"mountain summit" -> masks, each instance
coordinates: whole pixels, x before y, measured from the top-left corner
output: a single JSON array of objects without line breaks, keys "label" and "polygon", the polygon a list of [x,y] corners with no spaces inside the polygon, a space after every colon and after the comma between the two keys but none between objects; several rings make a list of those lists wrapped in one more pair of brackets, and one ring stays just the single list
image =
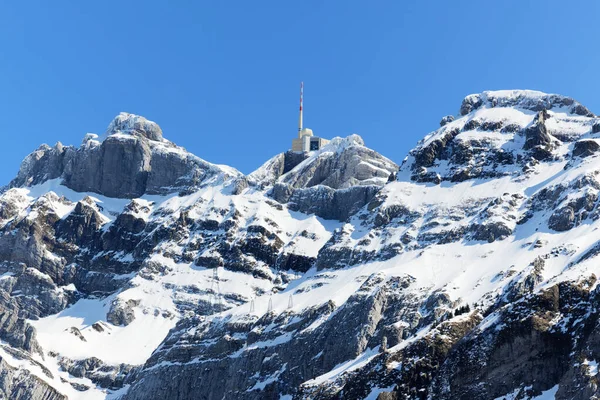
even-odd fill
[{"label": "mountain summit", "polygon": [[9,187],[29,186],[38,184],[50,179],[60,179],[64,186],[80,192],[93,192],[110,197],[123,198],[133,198],[148,194],[163,194],[196,188],[215,180],[221,180],[243,175],[232,168],[223,168],[205,161],[191,154],[163,138],[161,129],[157,124],[142,117],[121,112],[110,124],[106,132],[99,141],[98,135],[90,134],[86,135],[80,147],[64,146],[59,142],[53,147],[43,145],[25,159],[16,178],[10,183]]},{"label": "mountain summit", "polygon": [[550,395],[558,399],[588,399],[599,395],[596,363],[600,360],[597,270],[599,218],[600,119],[572,98],[531,91],[489,91],[465,97],[456,115],[449,115],[408,154],[400,166],[365,146],[360,135],[335,138],[312,152],[281,152],[250,175],[202,160],[165,139],[158,124],[125,112],[114,118],[103,136],[87,134],[79,147],[43,145],[25,159],[16,178],[0,196],[0,346],[1,396],[13,399],[340,399],[532,399]]},{"label": "mountain summit", "polygon": [[439,183],[446,180],[456,182],[474,178],[493,178],[508,175],[516,175],[535,166],[537,162],[558,158],[565,149],[561,144],[569,143],[589,132],[596,120],[594,115],[586,108],[571,98],[557,95],[550,95],[533,91],[514,90],[512,91],[492,91],[468,96],[464,99],[460,108],[460,115],[444,117],[438,130],[425,137],[410,154],[403,166],[403,170],[412,171],[412,181]]}]

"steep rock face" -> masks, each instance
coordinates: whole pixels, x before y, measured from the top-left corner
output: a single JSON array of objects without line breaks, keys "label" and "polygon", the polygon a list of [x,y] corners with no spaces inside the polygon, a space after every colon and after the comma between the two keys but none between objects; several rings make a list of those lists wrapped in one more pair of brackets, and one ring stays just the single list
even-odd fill
[{"label": "steep rock face", "polygon": [[525,131],[525,142],[523,146],[523,150],[529,150],[537,160],[543,160],[552,156],[553,143],[554,141],[553,137],[547,132],[546,121],[549,117],[549,113],[544,110],[539,112],[534,119],[533,123]]},{"label": "steep rock face", "polygon": [[163,134],[161,128],[155,122],[150,121],[143,117],[127,113],[120,113],[110,124],[105,132],[105,136],[108,136],[120,133],[134,136],[143,137],[153,141],[163,141]]},{"label": "steep rock face", "polygon": [[575,157],[587,157],[591,156],[600,151],[600,144],[594,140],[583,140],[576,142],[573,148],[572,155]]},{"label": "steep rock face", "polygon": [[83,380],[90,379],[90,385],[80,384],[75,385],[76,390],[82,393],[85,399],[85,394],[93,384],[101,388],[117,391],[125,385],[131,377],[135,376],[136,371],[136,367],[126,364],[112,365],[108,365],[98,358],[93,357],[81,360],[71,360],[64,358],[58,359],[61,369],[67,372],[72,376]]},{"label": "steep rock face", "polygon": [[398,170],[396,164],[372,150],[365,147],[362,138],[356,134],[343,139],[335,137],[330,143],[280,178],[280,182],[296,188],[304,188],[321,185],[336,189],[342,189],[358,185],[379,185],[387,182],[390,175]]},{"label": "steep rock face", "polygon": [[70,163],[66,166],[65,185],[77,191],[86,192],[96,192],[111,197],[139,197],[145,192],[149,175],[151,154],[149,142],[144,137],[128,136],[123,136],[116,134],[106,138],[102,143],[96,146],[91,146],[74,152]]},{"label": "steep rock face", "polygon": [[277,184],[273,189],[272,194],[273,198],[282,203],[286,203],[291,210],[314,214],[324,218],[345,221],[371,200],[380,189],[380,186],[357,186],[345,189],[336,190],[325,186],[320,186],[311,188],[294,190],[284,184]]},{"label": "steep rock face", "polygon": [[61,178],[65,186],[80,192],[95,192],[109,197],[124,198],[140,197],[144,194],[162,194],[190,189],[202,185],[210,179],[225,179],[242,175],[233,169],[226,170],[206,162],[165,140],[158,125],[141,117],[121,112],[109,126],[102,141],[97,140],[97,135],[87,135],[80,148],[66,147],[59,143],[51,148],[45,144],[25,159],[16,178],[10,183],[10,187],[29,186],[42,183],[50,179]]},{"label": "steep rock face", "polygon": [[386,182],[391,174],[395,173],[398,168],[396,164],[390,160],[365,146],[362,138],[357,135],[351,135],[345,138],[335,138],[320,150],[304,154],[289,151],[274,157],[249,176],[250,180],[258,184],[264,183],[273,184],[278,183],[287,185],[295,189],[302,188],[307,188],[319,185],[325,186],[335,189],[343,189],[358,185],[380,185]]},{"label": "steep rock face", "polygon": [[62,394],[43,380],[25,370],[22,370],[11,367],[4,359],[0,359],[0,395],[4,398],[8,399],[21,400],[37,399],[44,400],[67,400],[67,397]]},{"label": "steep rock face", "polygon": [[[406,277],[386,281],[383,276],[373,275],[365,280],[356,293],[339,310],[330,302],[318,308],[311,308],[299,314],[290,311],[279,315],[269,313],[258,319],[253,316],[239,316],[229,321],[220,322],[228,333],[203,325],[198,330],[189,325],[178,326],[160,352],[155,353],[146,366],[148,372],[140,372],[147,378],[135,385],[127,394],[126,399],[163,399],[190,398],[204,386],[209,398],[234,397],[248,399],[278,398],[279,393],[289,393],[302,383],[329,370],[344,360],[351,359],[362,353],[367,347],[379,345],[384,335],[392,346],[421,324],[416,300],[421,300],[419,295],[410,289],[412,278]],[[167,386],[163,386],[164,382],[156,377],[167,373],[175,378]],[[391,323],[400,317],[410,321],[410,325],[397,327]],[[238,377],[224,382],[219,378],[223,374]],[[195,343],[193,352],[182,351],[191,343]],[[298,289],[310,290],[310,286]],[[275,330],[267,327],[276,326]],[[188,364],[193,360],[195,365]]]},{"label": "steep rock face", "polygon": [[3,289],[0,292],[0,310],[1,314],[0,321],[0,335],[2,339],[15,348],[24,350],[33,353],[40,353],[41,349],[36,339],[35,329],[28,323],[22,315],[21,308],[18,302],[11,296],[9,291]]},{"label": "steep rock face", "polygon": [[489,92],[468,96],[464,99],[457,118],[447,122],[420,142],[401,167],[401,173],[410,174],[410,179],[419,182],[430,182],[438,184],[444,181],[460,182],[477,178],[498,178],[504,176],[515,176],[521,173],[534,170],[539,162],[551,162],[564,158],[563,148],[570,142],[589,133],[596,116],[573,99],[558,95],[550,95],[539,92],[514,90]]},{"label": "steep rock face", "polygon": [[11,187],[40,184],[47,180],[58,178],[62,175],[66,165],[72,154],[72,148],[69,147],[65,148],[59,141],[53,148],[45,144],[41,145],[38,149],[27,156],[23,161],[16,177],[9,185]]},{"label": "steep rock face", "polygon": [[[522,387],[519,394],[532,396],[551,389],[560,383],[557,398],[566,398],[577,380],[589,395],[598,395],[597,389],[591,383],[592,375],[588,374],[585,367],[576,368],[596,351],[594,340],[598,316],[596,312],[590,313],[590,300],[598,295],[595,291],[590,291],[590,282],[583,282],[579,284],[562,283],[537,294],[528,296],[516,306],[506,306],[486,319],[498,318],[502,322],[486,328],[476,329],[454,348],[439,372],[439,377],[433,385],[433,397],[443,399],[492,398],[500,397],[512,392],[515,387]],[[586,318],[576,319],[576,315],[586,315]],[[573,362],[564,362],[569,358]]]},{"label": "steep rock face", "polygon": [[432,378],[453,348],[466,334],[480,323],[482,319],[479,314],[463,316],[439,323],[426,334],[416,340],[408,342],[401,349],[380,348],[380,352],[369,359],[365,366],[345,373],[335,377],[334,381],[315,385],[303,385],[300,390],[300,398],[337,399],[345,397],[363,399],[378,394],[378,399],[427,399],[429,386]]},{"label": "steep rock face", "polygon": [[280,177],[288,173],[309,157],[309,153],[299,153],[290,150],[284,153],[281,153],[270,159],[257,170],[252,173],[248,176],[249,181],[254,184],[263,188],[271,186],[277,183]]},{"label": "steep rock face", "polygon": [[396,164],[374,151],[364,146],[364,142],[360,136],[352,135],[346,138],[335,138],[321,150],[306,154],[287,152],[270,160],[249,176],[251,182],[264,186],[273,185],[271,196],[280,203],[287,203],[290,208],[297,211],[314,214],[327,219],[346,220],[371,200],[380,187],[393,177],[398,168]]}]

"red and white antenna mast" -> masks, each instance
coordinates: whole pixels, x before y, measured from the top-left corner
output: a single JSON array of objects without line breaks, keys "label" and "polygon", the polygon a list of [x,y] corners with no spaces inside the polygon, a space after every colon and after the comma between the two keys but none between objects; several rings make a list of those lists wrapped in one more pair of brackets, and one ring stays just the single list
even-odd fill
[{"label": "red and white antenna mast", "polygon": [[301,82],[300,89],[300,98],[299,117],[299,122],[298,131],[300,137],[300,132],[302,131],[303,127],[303,82]]}]

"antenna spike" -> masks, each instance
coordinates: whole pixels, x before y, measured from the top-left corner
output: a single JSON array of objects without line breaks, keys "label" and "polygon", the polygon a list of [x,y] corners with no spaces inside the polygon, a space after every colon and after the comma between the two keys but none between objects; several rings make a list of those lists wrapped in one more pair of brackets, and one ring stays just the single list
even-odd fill
[{"label": "antenna spike", "polygon": [[299,125],[298,129],[299,135],[303,128],[303,82],[301,82],[300,89],[300,98],[299,117]]}]

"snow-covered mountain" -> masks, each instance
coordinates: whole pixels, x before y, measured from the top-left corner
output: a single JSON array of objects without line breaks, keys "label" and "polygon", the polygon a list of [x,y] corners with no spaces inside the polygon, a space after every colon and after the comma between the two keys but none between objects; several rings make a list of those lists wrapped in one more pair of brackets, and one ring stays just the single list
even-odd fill
[{"label": "snow-covered mountain", "polygon": [[599,395],[597,362],[600,358],[600,335],[597,280],[600,172],[600,119],[572,98],[531,91],[496,91],[466,96],[457,115],[447,117],[409,153],[400,167],[367,147],[358,135],[334,139],[321,150],[307,154],[280,153],[247,177],[231,167],[210,164],[165,139],[157,123],[124,112],[115,118],[103,136],[87,134],[80,147],[43,145],[25,159],[17,176],[0,194],[0,398],[23,399],[477,399],[588,399]]}]

